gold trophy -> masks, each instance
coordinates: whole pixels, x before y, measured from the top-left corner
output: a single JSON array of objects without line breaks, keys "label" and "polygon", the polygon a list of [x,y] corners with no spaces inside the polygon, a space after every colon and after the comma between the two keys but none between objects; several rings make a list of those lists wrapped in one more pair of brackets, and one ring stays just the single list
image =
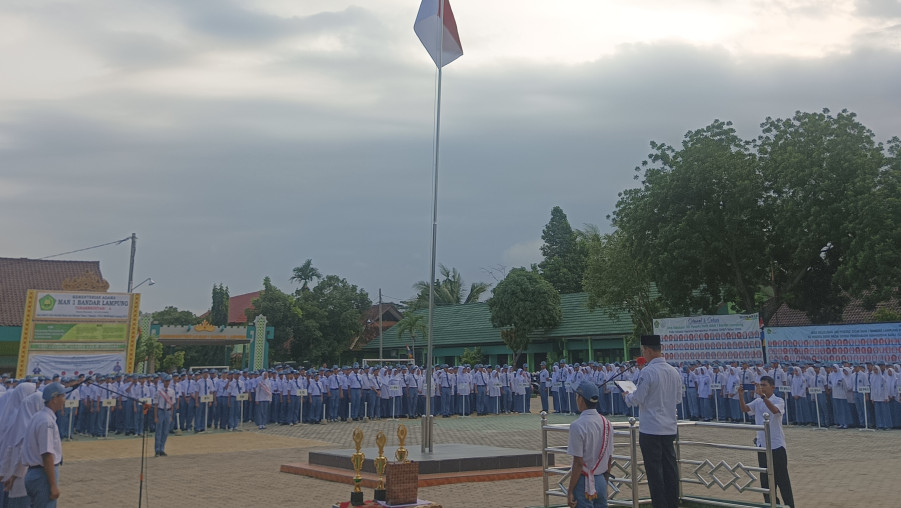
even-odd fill
[{"label": "gold trophy", "polygon": [[373,460],[378,477],[378,483],[374,493],[374,501],[386,501],[386,494],[384,476],[388,461],[383,452],[387,439],[385,435],[382,431],[379,431],[376,438],[376,443],[378,447],[378,456]]},{"label": "gold trophy", "polygon": [[354,468],[355,475],[353,479],[354,485],[354,489],[351,494],[351,506],[361,506],[364,504],[363,495],[361,488],[362,481],[361,472],[365,459],[365,455],[361,451],[361,447],[363,439],[363,433],[359,427],[353,431],[353,439],[356,449],[356,453],[352,454],[351,460]]},{"label": "gold trophy", "polygon": [[396,461],[399,463],[405,463],[409,462],[408,458],[408,450],[404,447],[407,434],[407,430],[404,424],[400,424],[397,431],[397,436],[398,436],[400,445],[395,454]]}]

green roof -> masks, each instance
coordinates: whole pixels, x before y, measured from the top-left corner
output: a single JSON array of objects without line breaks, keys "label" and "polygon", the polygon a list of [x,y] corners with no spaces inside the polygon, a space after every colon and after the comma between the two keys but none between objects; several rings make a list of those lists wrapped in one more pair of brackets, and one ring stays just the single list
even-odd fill
[{"label": "green roof", "polygon": [[[434,307],[434,346],[482,346],[492,344],[501,344],[500,329],[493,327],[490,321],[490,312],[486,302]],[[584,337],[619,337],[630,334],[633,328],[630,316],[624,312],[612,320],[604,309],[589,310],[587,305],[588,293],[561,294],[562,319],[560,324],[551,330],[537,331],[532,336],[533,340]],[[383,331],[383,348],[402,348],[409,342],[409,335],[405,334],[402,340],[397,336],[396,326]],[[367,350],[378,349],[380,340],[374,339],[362,349]],[[427,308],[415,312],[427,316]],[[416,346],[420,348],[424,341],[420,337]]]}]

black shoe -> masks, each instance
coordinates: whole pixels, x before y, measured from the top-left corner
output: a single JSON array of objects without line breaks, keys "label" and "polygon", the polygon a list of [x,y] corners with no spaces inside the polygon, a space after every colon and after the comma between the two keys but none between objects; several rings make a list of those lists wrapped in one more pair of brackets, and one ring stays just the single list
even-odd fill
[{"label": "black shoe", "polygon": [[155,453],[154,457],[160,457],[160,453]]},{"label": "black shoe", "polygon": [[158,455],[163,456],[169,456],[164,452],[160,452],[160,454]]}]

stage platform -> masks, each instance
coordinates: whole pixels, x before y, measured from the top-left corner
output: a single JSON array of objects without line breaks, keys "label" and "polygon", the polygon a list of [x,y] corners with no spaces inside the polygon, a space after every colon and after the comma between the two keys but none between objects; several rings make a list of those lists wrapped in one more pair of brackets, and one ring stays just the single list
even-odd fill
[{"label": "stage platform", "polygon": [[[451,443],[435,445],[433,453],[421,453],[419,446],[408,450],[409,460],[419,463],[419,487],[456,483],[494,481],[523,478],[542,477],[541,455],[540,451],[495,447],[491,447]],[[283,464],[280,471],[332,481],[351,484],[354,473],[350,458],[355,449],[309,451],[308,463]],[[365,459],[361,475],[365,487],[373,488],[378,481],[373,461],[378,452],[377,448],[364,448]],[[385,451],[386,455],[395,451],[394,447]],[[393,461],[393,457],[389,455],[389,461]]]}]

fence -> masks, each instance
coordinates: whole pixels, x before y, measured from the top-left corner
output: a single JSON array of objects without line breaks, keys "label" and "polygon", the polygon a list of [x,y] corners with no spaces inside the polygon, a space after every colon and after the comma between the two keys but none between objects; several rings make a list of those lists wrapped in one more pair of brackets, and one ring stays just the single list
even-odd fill
[{"label": "fence", "polygon": [[[706,505],[742,508],[750,506],[777,508],[774,476],[770,473],[773,469],[773,459],[770,438],[769,415],[765,415],[764,425],[734,424],[685,421],[678,422],[675,448],[678,467],[680,502],[688,502]],[[649,497],[640,497],[641,486],[647,484],[642,461],[638,451],[639,422],[634,418],[629,418],[628,422],[613,423],[614,447],[610,472],[612,476],[608,484],[608,506],[638,506],[651,503]],[[569,434],[569,424],[548,424],[547,413],[541,412],[544,507],[550,508],[550,498],[555,496],[566,497],[568,482],[571,472],[570,467],[548,467],[549,454],[566,454],[566,446],[549,446],[549,434]],[[697,441],[683,439],[678,429],[687,427],[703,427],[727,429],[744,433],[763,431],[768,445],[764,449],[746,445]],[[739,494],[752,493],[769,495],[769,502],[764,504],[753,502],[701,497],[685,493],[682,487],[687,484],[699,485],[709,489],[718,487],[724,492],[733,487]],[[754,453],[754,465],[746,465],[739,461],[733,467],[725,459],[706,457],[702,460],[681,458],[683,449],[693,447],[718,450],[730,450]],[[757,454],[765,450],[767,468],[757,467]],[[768,473],[768,488],[759,487],[759,477],[755,473]],[[561,476],[554,488],[550,486],[552,476]],[[625,497],[624,489],[629,489],[629,498]]]}]

